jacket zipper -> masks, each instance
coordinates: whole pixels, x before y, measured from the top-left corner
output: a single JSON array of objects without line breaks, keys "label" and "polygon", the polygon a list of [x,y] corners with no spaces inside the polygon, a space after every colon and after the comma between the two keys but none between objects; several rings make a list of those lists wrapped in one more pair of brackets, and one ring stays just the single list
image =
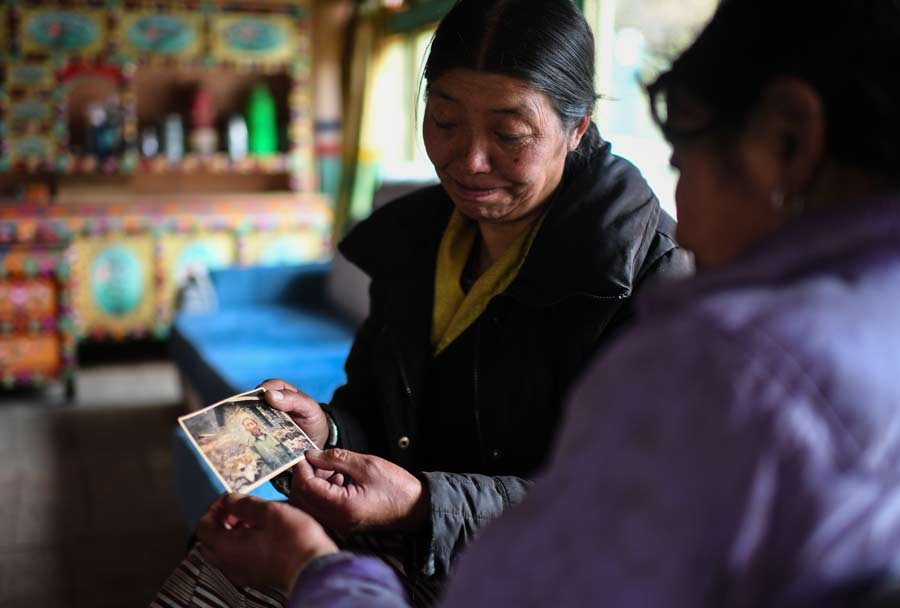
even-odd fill
[{"label": "jacket zipper", "polygon": [[482,463],[486,463],[485,452],[485,445],[480,412],[479,385],[479,356],[481,340],[481,317],[476,322],[475,344],[473,360],[473,411],[480,456]]},{"label": "jacket zipper", "polygon": [[[408,432],[412,432],[410,415],[414,406],[413,392],[403,363],[402,353],[396,339],[395,335],[391,332],[390,339],[404,391],[407,397],[409,404],[409,409],[405,417]],[[388,327],[386,329],[390,334]]]}]

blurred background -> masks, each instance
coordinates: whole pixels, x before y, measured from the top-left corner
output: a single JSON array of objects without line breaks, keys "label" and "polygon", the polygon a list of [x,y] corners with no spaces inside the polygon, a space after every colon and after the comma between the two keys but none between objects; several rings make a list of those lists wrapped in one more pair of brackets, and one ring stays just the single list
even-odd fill
[{"label": "blurred background", "polygon": [[[343,360],[367,305],[366,278],[333,253],[338,237],[380,203],[436,179],[421,142],[422,66],[435,25],[452,5],[452,0],[19,0],[0,3],[0,463],[0,606],[145,606],[186,547],[196,521],[221,489],[178,429],[176,417],[272,377],[288,377],[322,402],[343,382]],[[594,118],[614,152],[635,162],[673,215],[674,175],[668,164],[669,150],[650,120],[642,86],[687,42],[715,9],[715,0],[578,0],[597,38],[597,88],[601,95]],[[258,494],[278,498],[269,485]]]}]

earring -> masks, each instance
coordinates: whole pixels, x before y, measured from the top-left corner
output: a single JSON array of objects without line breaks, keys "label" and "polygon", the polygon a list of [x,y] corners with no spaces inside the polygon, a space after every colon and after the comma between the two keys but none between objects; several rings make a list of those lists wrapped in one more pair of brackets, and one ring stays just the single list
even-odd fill
[{"label": "earring", "polygon": [[783,189],[778,188],[773,190],[770,196],[770,204],[773,209],[777,212],[782,212],[784,208],[785,202],[785,195]]}]

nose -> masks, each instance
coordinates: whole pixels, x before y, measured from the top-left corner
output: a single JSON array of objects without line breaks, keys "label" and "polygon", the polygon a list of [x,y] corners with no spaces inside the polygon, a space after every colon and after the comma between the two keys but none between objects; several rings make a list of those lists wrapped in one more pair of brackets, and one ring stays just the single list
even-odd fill
[{"label": "nose", "polygon": [[459,162],[462,168],[466,173],[471,175],[485,173],[489,173],[491,169],[490,156],[488,147],[488,143],[485,138],[473,133],[462,135],[458,150]]}]

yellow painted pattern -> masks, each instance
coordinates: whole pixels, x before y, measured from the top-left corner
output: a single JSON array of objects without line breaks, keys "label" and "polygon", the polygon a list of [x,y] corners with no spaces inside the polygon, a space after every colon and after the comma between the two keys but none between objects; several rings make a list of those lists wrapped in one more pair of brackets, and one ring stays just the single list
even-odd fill
[{"label": "yellow painted pattern", "polygon": [[22,50],[24,54],[34,53],[41,54],[54,51],[47,48],[29,34],[29,30],[33,21],[43,16],[55,12],[75,13],[80,17],[89,19],[93,24],[98,34],[90,44],[73,52],[67,52],[66,55],[87,56],[94,56],[102,52],[106,46],[108,34],[106,24],[106,14],[103,10],[80,8],[73,10],[64,6],[52,5],[38,8],[23,8],[21,12],[21,22],[20,29]]},{"label": "yellow painted pattern", "polygon": [[237,259],[237,240],[233,232],[219,232],[206,231],[186,234],[164,234],[160,242],[161,253],[160,258],[162,284],[159,291],[158,314],[160,319],[167,322],[171,319],[175,306],[178,290],[185,284],[189,273],[223,268],[233,266]]},{"label": "yellow painted pattern", "polygon": [[287,230],[268,233],[256,233],[243,236],[241,252],[242,256],[241,261],[242,265],[276,265],[301,263],[324,259],[327,253],[329,235],[320,231],[308,230]]},{"label": "yellow painted pattern", "polygon": [[75,252],[75,286],[74,301],[78,316],[79,332],[83,335],[99,334],[121,339],[132,333],[139,333],[153,327],[156,321],[154,294],[156,290],[154,240],[151,235],[109,235],[88,240],[82,239],[76,240],[73,245]]},{"label": "yellow painted pattern", "polygon": [[166,17],[171,17],[189,25],[193,28],[195,34],[191,44],[178,52],[168,53],[161,53],[149,52],[134,45],[131,40],[130,33],[135,24],[140,19],[156,13],[145,10],[140,11],[124,10],[120,25],[120,36],[123,53],[130,56],[147,56],[160,59],[173,58],[180,60],[189,60],[197,58],[201,54],[204,35],[204,23],[203,18],[200,14],[183,11],[171,11],[164,13]]},{"label": "yellow painted pattern", "polygon": [[[216,61],[226,61],[240,63],[279,64],[290,62],[298,56],[298,48],[304,45],[308,46],[308,41],[301,42],[301,37],[307,36],[297,31],[296,20],[286,15],[241,14],[237,15],[217,14],[212,17],[211,31],[212,37],[212,54]],[[228,43],[229,33],[244,24],[249,27],[252,22],[258,22],[271,27],[279,32],[282,43],[275,48],[258,51],[238,48]]]},{"label": "yellow painted pattern", "polygon": [[0,336],[0,377],[15,374],[25,373],[32,375],[36,373],[48,378],[56,376],[60,372],[61,365],[59,337],[54,334],[22,335],[17,334]]}]

